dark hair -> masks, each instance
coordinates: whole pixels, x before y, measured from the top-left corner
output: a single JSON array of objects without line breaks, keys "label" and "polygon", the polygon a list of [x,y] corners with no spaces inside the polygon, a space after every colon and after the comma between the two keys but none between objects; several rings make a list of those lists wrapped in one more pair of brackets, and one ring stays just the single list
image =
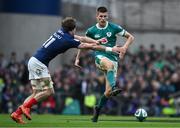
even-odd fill
[{"label": "dark hair", "polygon": [[70,17],[67,17],[63,19],[61,25],[65,32],[66,31],[68,32],[71,31],[76,28],[76,20],[74,18]]},{"label": "dark hair", "polygon": [[97,12],[99,12],[104,13],[108,11],[106,7],[102,6],[101,6],[97,8]]}]

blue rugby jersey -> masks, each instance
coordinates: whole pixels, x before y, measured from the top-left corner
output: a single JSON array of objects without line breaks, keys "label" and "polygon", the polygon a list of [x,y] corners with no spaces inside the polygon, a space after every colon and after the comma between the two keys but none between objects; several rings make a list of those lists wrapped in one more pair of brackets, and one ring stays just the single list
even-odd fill
[{"label": "blue rugby jersey", "polygon": [[50,37],[47,41],[43,43],[42,47],[37,50],[37,51],[33,56],[37,59],[43,63],[47,66],[48,66],[49,62],[59,54],[63,53],[69,49],[72,48],[76,48],[80,45],[80,41],[76,40],[72,35],[64,31],[62,30],[64,29],[60,29],[51,36]]}]

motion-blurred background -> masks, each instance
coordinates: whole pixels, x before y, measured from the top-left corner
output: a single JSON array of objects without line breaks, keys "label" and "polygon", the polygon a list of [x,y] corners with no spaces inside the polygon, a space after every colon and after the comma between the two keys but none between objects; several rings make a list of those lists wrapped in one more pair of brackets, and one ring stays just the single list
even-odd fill
[{"label": "motion-blurred background", "polygon": [[[0,0],[0,89],[0,113],[11,113],[31,92],[31,87],[28,78],[27,62],[29,58],[49,37],[53,33],[60,27],[61,19],[67,16],[71,16],[77,19],[78,23],[77,33],[80,35],[85,35],[85,30],[96,23],[95,15],[97,6],[106,6],[109,10],[110,15],[109,20],[120,25],[135,36],[135,40],[126,55],[124,60],[120,61],[117,81],[117,85],[123,88],[124,92],[116,98],[111,98],[101,113],[113,115],[132,115],[138,107],[143,107],[148,111],[148,115],[155,116],[176,116],[180,115],[180,0]],[[33,113],[75,114],[92,114],[92,109],[104,91],[104,77],[102,73],[95,68],[92,50],[87,52],[81,58],[82,71],[73,66],[76,50],[71,50],[64,54],[57,57],[50,64],[50,69],[53,80],[56,93],[53,97],[49,97],[47,100],[36,106],[37,108]],[[120,39],[118,43],[123,44],[124,40]]]}]

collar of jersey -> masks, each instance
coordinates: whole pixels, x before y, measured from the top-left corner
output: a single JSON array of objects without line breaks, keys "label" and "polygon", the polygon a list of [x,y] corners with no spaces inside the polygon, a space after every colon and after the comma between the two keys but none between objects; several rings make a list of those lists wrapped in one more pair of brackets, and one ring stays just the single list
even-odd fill
[{"label": "collar of jersey", "polygon": [[61,29],[61,30],[64,34],[70,36],[68,37],[74,38],[74,36],[70,34],[70,33],[66,31],[62,28]]},{"label": "collar of jersey", "polygon": [[100,26],[99,28],[99,23],[96,24],[96,27],[99,29],[106,29],[108,25],[108,21],[106,21],[106,26],[102,28]]}]

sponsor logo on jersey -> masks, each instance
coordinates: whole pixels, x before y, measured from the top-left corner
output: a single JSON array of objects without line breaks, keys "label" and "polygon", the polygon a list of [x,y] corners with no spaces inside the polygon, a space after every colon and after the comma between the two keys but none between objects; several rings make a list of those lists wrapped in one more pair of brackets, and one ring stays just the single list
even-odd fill
[{"label": "sponsor logo on jersey", "polygon": [[97,34],[93,37],[98,38],[101,36],[98,34]]},{"label": "sponsor logo on jersey", "polygon": [[112,34],[111,32],[107,32],[106,34],[109,38]]},{"label": "sponsor logo on jersey", "polygon": [[101,40],[101,44],[106,44],[108,42],[107,38],[103,37],[105,38],[99,39]]}]

